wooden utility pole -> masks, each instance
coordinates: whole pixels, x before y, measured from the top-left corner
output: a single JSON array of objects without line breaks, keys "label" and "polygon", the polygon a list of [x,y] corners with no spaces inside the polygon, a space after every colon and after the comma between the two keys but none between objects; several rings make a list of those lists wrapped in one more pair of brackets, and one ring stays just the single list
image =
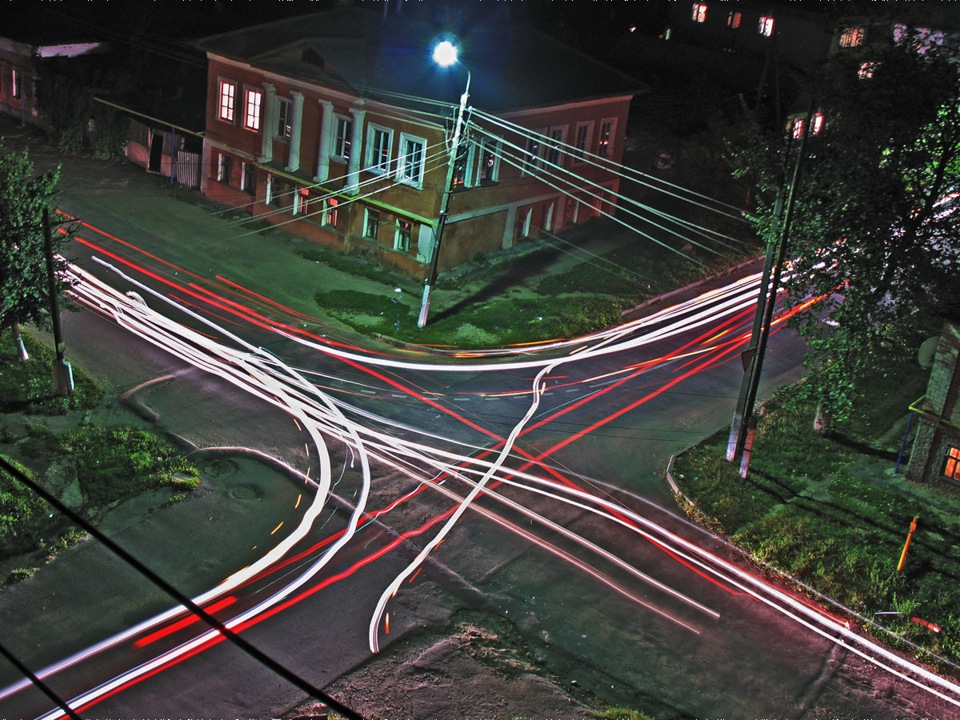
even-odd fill
[{"label": "wooden utility pole", "polygon": [[46,263],[48,286],[48,292],[53,329],[56,355],[53,365],[53,372],[56,396],[67,396],[73,394],[74,386],[71,364],[64,359],[64,346],[62,335],[52,244],[52,234],[48,208],[43,208],[44,251]]}]

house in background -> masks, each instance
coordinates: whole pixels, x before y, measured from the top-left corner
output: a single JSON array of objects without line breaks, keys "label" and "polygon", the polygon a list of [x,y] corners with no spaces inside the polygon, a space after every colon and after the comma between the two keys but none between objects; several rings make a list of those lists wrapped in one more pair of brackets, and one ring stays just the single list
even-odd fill
[{"label": "house in background", "polygon": [[909,463],[905,474],[908,479],[928,483],[945,483],[955,488],[960,488],[960,326],[947,322],[944,326],[933,360],[926,393],[911,409],[917,414],[917,428]]},{"label": "house in background", "polygon": [[[109,44],[100,41],[78,42],[64,42],[32,35],[28,37],[0,37],[0,111],[16,118],[22,123],[46,128],[47,122],[38,105],[38,82],[42,62],[46,59],[61,58],[68,59],[109,52]],[[95,132],[95,128],[90,128],[91,132]]]},{"label": "house in background", "polygon": [[[482,254],[511,247],[543,230],[554,232],[615,209],[628,112],[635,95],[644,89],[634,80],[539,33],[487,14],[488,23],[473,23],[463,28],[439,27],[416,13],[383,14],[355,7],[343,7],[206,38],[198,43],[208,58],[208,91],[201,185],[202,193],[332,249],[368,257],[413,277],[423,277],[433,255],[458,102],[469,80],[468,125],[453,172],[453,189],[438,266],[445,270]],[[431,62],[431,50],[443,31],[452,31],[460,46],[460,63],[444,69]]]}]

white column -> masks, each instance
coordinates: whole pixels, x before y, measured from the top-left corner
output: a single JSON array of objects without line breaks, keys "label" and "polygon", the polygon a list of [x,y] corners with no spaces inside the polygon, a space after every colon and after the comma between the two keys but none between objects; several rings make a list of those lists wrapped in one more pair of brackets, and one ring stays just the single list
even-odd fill
[{"label": "white column", "polygon": [[329,176],[329,167],[330,151],[334,121],[334,117],[333,106],[331,102],[326,100],[320,100],[319,103],[321,107],[321,121],[319,139],[319,145],[316,174],[313,178],[315,182],[325,182]]},{"label": "white column", "polygon": [[351,108],[350,112],[353,117],[353,123],[351,139],[351,148],[348,166],[348,173],[346,185],[344,191],[350,194],[357,194],[359,190],[359,173],[363,151],[362,142],[364,126],[365,109]]},{"label": "white column", "polygon": [[261,128],[262,138],[261,152],[259,160],[262,162],[270,162],[273,157],[273,139],[274,135],[273,131],[275,122],[276,90],[274,85],[270,83],[264,83],[265,96],[264,97],[263,120]]},{"label": "white column", "polygon": [[288,161],[285,169],[289,172],[294,172],[298,170],[300,166],[300,150],[302,130],[303,102],[303,94],[298,91],[290,91],[293,99],[291,135],[289,141],[289,148]]}]

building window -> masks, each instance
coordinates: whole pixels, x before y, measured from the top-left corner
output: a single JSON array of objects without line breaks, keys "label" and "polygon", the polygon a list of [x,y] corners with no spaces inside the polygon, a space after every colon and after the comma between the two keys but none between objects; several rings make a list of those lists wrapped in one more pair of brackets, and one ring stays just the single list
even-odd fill
[{"label": "building window", "polygon": [[480,141],[477,164],[477,176],[479,183],[491,183],[499,181],[500,158],[500,145],[499,141],[491,138],[486,138]]},{"label": "building window", "polygon": [[840,36],[839,43],[840,47],[848,48],[861,46],[864,43],[865,27],[846,27],[842,32]]},{"label": "building window", "polygon": [[335,116],[335,132],[333,156],[345,163],[349,161],[351,146],[351,139],[353,124],[351,119],[343,116]]},{"label": "building window", "polygon": [[698,23],[704,23],[706,19],[707,9],[707,3],[693,3],[692,8],[692,21]]},{"label": "building window", "polygon": [[22,74],[16,68],[12,68],[11,73],[11,93],[13,98],[18,99],[22,97]]},{"label": "building window", "polygon": [[758,31],[761,35],[768,37],[772,36],[774,25],[774,18],[771,16],[761,16],[759,20]]},{"label": "building window", "polygon": [[554,165],[561,165],[561,146],[565,141],[566,127],[554,127],[549,130],[549,135],[550,141],[547,154],[547,161]]},{"label": "building window", "polygon": [[253,131],[259,131],[261,118],[262,91],[251,88],[245,89],[244,122],[243,128]]},{"label": "building window", "polygon": [[276,130],[276,136],[283,139],[289,139],[291,135],[292,129],[291,121],[292,115],[292,103],[289,99],[278,98],[278,122]]},{"label": "building window", "polygon": [[[792,119],[791,124],[791,134],[793,139],[799,139],[803,137],[805,124],[806,120],[805,116],[797,116]],[[815,113],[812,118],[812,125],[811,136],[817,135],[822,131],[824,120],[824,116],[820,113]]]},{"label": "building window", "polygon": [[400,152],[398,157],[397,176],[398,181],[420,188],[423,180],[426,140],[401,132],[399,143]]},{"label": "building window", "polygon": [[412,232],[412,222],[397,218],[396,223],[394,241],[394,250],[406,253],[410,251]]},{"label": "building window", "polygon": [[601,122],[600,129],[597,154],[601,157],[605,158],[609,158],[613,156],[614,147],[613,146],[615,137],[614,136],[616,128],[616,118],[605,119]]},{"label": "building window", "polygon": [[235,121],[236,88],[236,83],[225,80],[219,80],[218,118],[222,121],[232,123]]},{"label": "building window", "polygon": [[877,62],[868,61],[861,63],[858,72],[858,79],[872,79],[877,67]]},{"label": "building window", "polygon": [[365,210],[363,236],[368,239],[377,240],[378,238],[380,226],[380,214],[378,211],[367,208]]},{"label": "building window", "polygon": [[294,198],[293,214],[298,215],[309,215],[309,189],[305,187],[300,187]]},{"label": "building window", "polygon": [[728,15],[727,22],[727,27],[735,30],[739,28],[741,22],[742,16],[740,11],[730,11]]},{"label": "building window", "polygon": [[339,201],[336,197],[325,198],[323,202],[322,225],[336,228],[338,221],[338,207]]},{"label": "building window", "polygon": [[950,479],[956,480],[960,481],[960,447],[950,447],[946,455],[943,471],[943,475]]},{"label": "building window", "polygon": [[368,129],[366,166],[368,171],[377,174],[386,174],[389,170],[391,144],[393,130],[371,124]]},{"label": "building window", "polygon": [[474,186],[474,179],[472,176],[472,163],[475,151],[475,143],[471,141],[467,141],[460,144],[454,163],[454,168],[451,188],[456,189]]},{"label": "building window", "polygon": [[266,203],[280,209],[288,209],[292,208],[294,202],[292,196],[291,187],[289,183],[275,176],[268,176],[267,184]]},{"label": "building window", "polygon": [[589,150],[593,132],[593,121],[578,123],[576,128],[575,147],[574,155],[575,161],[583,162],[585,155]]},{"label": "building window", "polygon": [[256,195],[256,180],[255,165],[244,162],[241,166],[241,189],[245,192],[251,195]]},{"label": "building window", "polygon": [[218,153],[217,170],[217,181],[225,184],[229,184],[231,171],[231,157],[222,153]]},{"label": "building window", "polygon": [[527,138],[523,168],[523,174],[536,174],[540,166],[542,149],[541,131],[537,131]]}]

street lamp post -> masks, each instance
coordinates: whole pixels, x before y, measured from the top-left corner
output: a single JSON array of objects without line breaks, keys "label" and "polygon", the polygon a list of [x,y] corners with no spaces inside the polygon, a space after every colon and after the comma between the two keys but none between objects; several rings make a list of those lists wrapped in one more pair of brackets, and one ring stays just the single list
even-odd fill
[{"label": "street lamp post", "polygon": [[[470,70],[464,66],[467,73],[466,86],[461,96],[448,158],[447,173],[439,213],[428,273],[425,278],[420,312],[417,327],[422,328],[426,325],[430,304],[431,288],[436,282],[442,238],[447,218],[454,179],[456,163],[464,131],[464,118],[469,95],[471,76]],[[443,41],[436,46],[433,53],[433,60],[444,68],[458,63],[458,48],[449,41]]]}]

